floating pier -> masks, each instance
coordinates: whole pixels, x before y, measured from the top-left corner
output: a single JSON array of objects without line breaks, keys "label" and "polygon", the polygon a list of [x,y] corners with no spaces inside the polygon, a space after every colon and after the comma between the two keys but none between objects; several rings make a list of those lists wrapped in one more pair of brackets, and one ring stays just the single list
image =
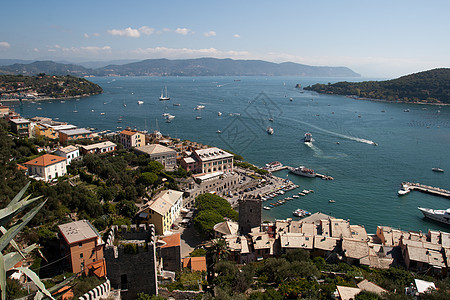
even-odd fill
[{"label": "floating pier", "polygon": [[418,183],[404,182],[402,184],[403,189],[409,191],[415,190],[440,196],[450,198],[450,191],[436,187],[429,186]]}]

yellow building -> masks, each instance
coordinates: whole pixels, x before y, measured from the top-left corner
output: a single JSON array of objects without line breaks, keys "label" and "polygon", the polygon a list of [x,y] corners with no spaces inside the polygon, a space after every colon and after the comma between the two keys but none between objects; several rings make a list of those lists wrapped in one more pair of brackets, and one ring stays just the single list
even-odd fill
[{"label": "yellow building", "polygon": [[172,225],[176,219],[179,215],[182,207],[183,197],[183,192],[172,190],[166,190],[161,192],[153,199],[147,202],[138,212],[138,216],[143,223],[154,224],[157,235],[163,235],[170,231]]},{"label": "yellow building", "polygon": [[52,139],[59,139],[59,131],[64,130],[68,130],[74,129],[78,128],[74,125],[66,124],[60,125],[56,125],[56,126],[48,124],[42,123],[38,123],[35,127],[35,135],[38,136],[43,136]]},{"label": "yellow building", "polygon": [[145,136],[144,134],[137,131],[131,130],[122,130],[120,133],[120,141],[124,148],[129,149],[135,147],[140,147],[145,145]]}]

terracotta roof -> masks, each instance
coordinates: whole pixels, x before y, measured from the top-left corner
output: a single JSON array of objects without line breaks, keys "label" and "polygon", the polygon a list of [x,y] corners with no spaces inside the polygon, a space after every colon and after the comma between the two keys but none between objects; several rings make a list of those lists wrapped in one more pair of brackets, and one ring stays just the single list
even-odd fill
[{"label": "terracotta roof", "polygon": [[66,158],[54,155],[48,154],[46,154],[29,161],[25,163],[24,164],[24,165],[41,166],[47,166],[52,165],[59,162],[67,160],[66,159]]},{"label": "terracotta roof", "polygon": [[20,170],[24,171],[28,170],[28,168],[20,164],[17,165],[18,170]]},{"label": "terracotta roof", "polygon": [[207,270],[206,265],[206,257],[202,256],[204,257],[190,257],[182,258],[183,268],[189,268],[193,271],[205,271]]},{"label": "terracotta roof", "polygon": [[122,130],[120,133],[120,134],[132,136],[138,132],[134,132],[129,130]]},{"label": "terracotta roof", "polygon": [[160,240],[164,241],[166,244],[160,247],[163,248],[173,247],[180,246],[181,244],[180,233],[176,233],[169,236],[165,236],[160,238]]},{"label": "terracotta roof", "polygon": [[97,276],[98,278],[102,278],[106,276],[106,266],[105,261],[106,260],[102,259],[87,265],[86,268],[86,274],[87,276],[89,271],[90,272]]}]

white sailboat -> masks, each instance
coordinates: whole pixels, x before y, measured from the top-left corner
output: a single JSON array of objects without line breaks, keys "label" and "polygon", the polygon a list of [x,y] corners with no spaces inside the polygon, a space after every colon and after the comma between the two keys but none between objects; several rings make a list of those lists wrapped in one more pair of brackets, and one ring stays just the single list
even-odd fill
[{"label": "white sailboat", "polygon": [[161,90],[161,95],[159,99],[161,101],[165,101],[170,100],[170,99],[169,95],[168,97],[167,86],[165,86],[165,92],[164,94],[164,89]]}]

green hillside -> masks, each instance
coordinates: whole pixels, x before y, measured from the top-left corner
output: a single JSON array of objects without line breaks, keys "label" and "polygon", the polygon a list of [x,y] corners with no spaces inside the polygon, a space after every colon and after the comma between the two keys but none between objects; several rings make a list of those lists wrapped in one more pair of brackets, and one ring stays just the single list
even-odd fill
[{"label": "green hillside", "polygon": [[311,86],[305,87],[305,90],[311,90],[320,93],[343,95],[349,95],[362,98],[379,99],[390,101],[398,101],[415,103],[450,103],[450,68],[440,68],[404,76],[396,79],[383,81],[347,82],[340,82],[333,84],[316,84]]}]

